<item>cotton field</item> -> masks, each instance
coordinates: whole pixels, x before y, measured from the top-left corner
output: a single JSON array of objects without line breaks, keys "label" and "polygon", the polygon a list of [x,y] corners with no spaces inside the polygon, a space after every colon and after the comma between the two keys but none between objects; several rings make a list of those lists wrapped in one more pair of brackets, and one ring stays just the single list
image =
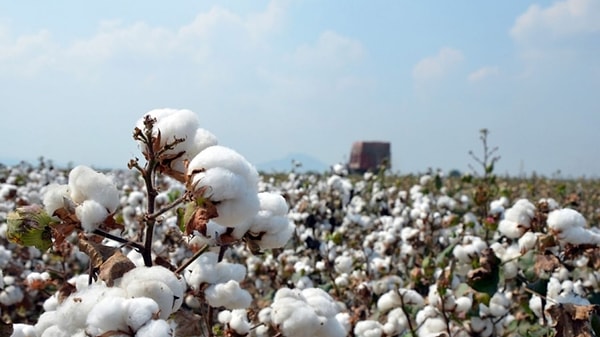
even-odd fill
[{"label": "cotton field", "polygon": [[122,170],[100,171],[83,165],[68,169],[55,168],[47,161],[0,168],[0,300],[2,336],[159,336],[284,336],[288,337],[493,336],[591,336],[596,333],[600,300],[600,229],[600,184],[593,180],[518,179],[497,177],[489,165],[471,175],[447,177],[435,169],[418,176],[392,176],[385,170],[352,176],[339,164],[323,175],[292,172],[274,175],[261,174],[237,151],[220,145],[216,136],[202,128],[197,115],[188,110],[159,109],[148,112],[136,124],[133,134],[141,153]]}]

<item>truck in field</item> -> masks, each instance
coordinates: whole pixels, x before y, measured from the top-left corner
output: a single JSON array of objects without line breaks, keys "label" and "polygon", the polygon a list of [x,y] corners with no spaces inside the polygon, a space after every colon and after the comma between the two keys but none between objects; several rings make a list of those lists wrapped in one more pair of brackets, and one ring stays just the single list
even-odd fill
[{"label": "truck in field", "polygon": [[348,167],[349,172],[354,173],[363,173],[369,171],[377,171],[383,164],[387,169],[391,169],[391,146],[389,142],[379,141],[358,141],[353,143],[350,156]]}]

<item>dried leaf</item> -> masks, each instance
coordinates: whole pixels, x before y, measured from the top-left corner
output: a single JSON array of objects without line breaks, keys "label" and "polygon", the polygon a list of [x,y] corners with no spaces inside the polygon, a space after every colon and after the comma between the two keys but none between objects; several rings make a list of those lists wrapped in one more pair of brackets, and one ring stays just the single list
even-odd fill
[{"label": "dried leaf", "polygon": [[79,249],[88,255],[92,264],[93,268],[99,268],[107,259],[115,254],[116,249],[118,248],[105,246],[104,245],[93,242],[86,239],[82,236],[80,236],[79,241]]},{"label": "dried leaf", "polygon": [[555,337],[592,337],[594,334],[591,328],[590,319],[592,313],[597,312],[600,307],[597,305],[577,305],[569,303],[563,303],[550,307],[547,311],[555,323],[554,327],[556,332]]},{"label": "dried leaf", "polygon": [[0,320],[0,337],[8,337],[12,336],[13,332],[13,325],[10,323],[6,323],[2,320]]},{"label": "dried leaf", "polygon": [[135,268],[135,264],[128,258],[119,250],[116,250],[112,256],[108,258],[105,262],[100,265],[99,269],[99,278],[105,281],[108,286],[113,286],[115,280],[120,278],[127,272]]},{"label": "dried leaf", "polygon": [[59,288],[58,293],[58,302],[61,303],[68,297],[73,293],[76,291],[76,287],[70,283],[68,282],[64,282],[62,286]]},{"label": "dried leaf", "polygon": [[491,296],[498,290],[499,277],[500,261],[492,249],[488,248],[482,251],[479,261],[480,263],[480,267],[468,272],[467,277],[467,284],[477,291],[486,293]]},{"label": "dried leaf", "polygon": [[184,310],[179,310],[173,314],[173,321],[176,322],[176,327],[174,335],[179,336],[204,336],[205,334],[200,323],[203,321],[201,316],[190,311]]},{"label": "dried leaf", "polygon": [[551,253],[548,253],[543,255],[536,255],[534,269],[535,275],[540,275],[543,273],[551,273],[557,268],[561,266],[561,264],[559,260],[556,256]]},{"label": "dried leaf", "polygon": [[212,201],[208,199],[204,199],[201,205],[197,206],[193,204],[187,207],[196,207],[192,209],[191,217],[187,218],[185,231],[187,235],[191,235],[196,231],[206,236],[207,231],[206,227],[210,219],[218,217],[218,212],[216,206]]}]

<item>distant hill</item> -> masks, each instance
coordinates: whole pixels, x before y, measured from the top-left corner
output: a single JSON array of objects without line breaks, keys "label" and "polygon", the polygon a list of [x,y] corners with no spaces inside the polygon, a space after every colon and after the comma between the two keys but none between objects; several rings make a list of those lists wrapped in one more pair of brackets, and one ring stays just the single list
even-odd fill
[{"label": "distant hill", "polygon": [[322,173],[329,170],[329,165],[325,164],[317,159],[309,155],[298,153],[292,153],[294,154],[289,154],[283,158],[261,163],[257,164],[256,168],[260,171],[268,173],[281,172],[290,172],[293,167],[293,161],[300,163],[302,165],[294,169],[297,172],[305,172],[312,171]]}]

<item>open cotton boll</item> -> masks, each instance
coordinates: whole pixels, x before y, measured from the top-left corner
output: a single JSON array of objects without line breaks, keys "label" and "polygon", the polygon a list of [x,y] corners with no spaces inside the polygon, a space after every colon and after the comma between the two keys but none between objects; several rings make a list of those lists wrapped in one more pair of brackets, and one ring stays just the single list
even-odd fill
[{"label": "open cotton boll", "polygon": [[387,318],[387,322],[383,326],[383,330],[386,335],[391,336],[399,335],[407,329],[408,323],[406,316],[404,313],[402,308],[396,308],[388,313]]},{"label": "open cotton boll", "polygon": [[177,109],[165,108],[161,109],[155,109],[148,112],[135,124],[140,130],[144,130],[144,118],[149,115],[157,120],[153,127],[153,136],[157,137],[160,131],[161,141],[159,146],[163,146],[174,141],[175,138],[184,139],[184,142],[177,144],[174,149],[167,150],[167,154],[176,154],[187,149],[195,136],[200,123],[198,116],[192,111],[185,109]]},{"label": "open cotton boll", "polygon": [[34,326],[26,324],[16,323],[12,325],[13,329],[13,333],[12,333],[11,337],[37,337],[37,334],[35,329]]},{"label": "open cotton boll", "polygon": [[151,320],[146,324],[139,329],[135,335],[135,337],[172,337],[174,332],[174,328],[165,320],[160,319],[158,320]]},{"label": "open cotton boll", "polygon": [[127,296],[136,298],[145,297],[152,299],[157,303],[160,309],[160,313],[159,318],[166,319],[174,312],[174,302],[177,298],[169,287],[163,282],[155,280],[133,280],[127,284],[126,288]]},{"label": "open cotton boll", "polygon": [[242,309],[247,308],[251,305],[252,298],[248,292],[240,287],[238,282],[231,279],[230,281],[209,286],[205,291],[205,297],[211,307],[220,307],[222,306],[228,309]]},{"label": "open cotton boll", "polygon": [[153,317],[157,315],[160,309],[157,303],[152,299],[144,297],[128,299],[123,303],[123,305],[126,313],[125,318],[126,323],[133,331],[137,331],[141,327],[151,320]]},{"label": "open cotton boll", "polygon": [[245,309],[237,309],[230,311],[226,310],[219,313],[218,317],[219,323],[226,324],[238,334],[242,336],[247,335],[250,331],[251,326]]},{"label": "open cotton boll", "polygon": [[183,302],[184,297],[183,295],[186,289],[186,284],[184,279],[177,276],[169,270],[161,266],[154,266],[150,267],[138,267],[131,270],[124,274],[119,284],[121,288],[125,289],[129,297],[148,297],[156,301],[160,308],[160,318],[166,319],[173,312],[177,311]]},{"label": "open cotton boll", "polygon": [[550,212],[547,219],[547,224],[552,233],[561,241],[564,242],[577,245],[582,244],[600,244],[600,234],[586,229],[586,220],[580,213],[572,209],[564,208]]},{"label": "open cotton boll", "polygon": [[313,337],[319,336],[342,337],[346,335],[346,331],[336,317],[339,311],[339,307],[331,297],[321,289],[309,288],[303,290],[282,288],[277,291],[271,306],[270,319],[262,317],[261,321],[270,321],[272,325],[276,326],[285,336],[292,337],[308,336]]},{"label": "open cotton boll", "polygon": [[100,224],[109,216],[107,209],[102,205],[94,200],[85,200],[82,204],[78,205],[75,210],[77,218],[81,221],[81,225],[83,229],[87,232],[92,232],[97,229]]},{"label": "open cotton boll", "polygon": [[246,267],[240,264],[232,263],[221,261],[215,267],[215,271],[217,275],[217,279],[212,283],[224,283],[230,280],[233,280],[237,282],[241,282],[245,278],[246,274]]},{"label": "open cotton boll", "polygon": [[14,285],[10,285],[6,287],[0,292],[0,303],[6,306],[8,306],[13,305],[22,301],[24,297],[24,294],[20,287],[18,287]]},{"label": "open cotton boll", "polygon": [[59,209],[64,207],[64,198],[70,199],[70,195],[68,185],[61,185],[53,183],[43,188],[42,192],[43,198],[44,209],[49,215],[53,215],[55,211]]},{"label": "open cotton boll", "polygon": [[354,330],[354,335],[358,337],[381,337],[383,334],[383,325],[377,321],[371,320],[366,320],[364,321],[360,321],[356,323]]},{"label": "open cotton boll", "polygon": [[249,227],[248,221],[258,212],[260,205],[257,194],[258,184],[258,174],[255,168],[242,156],[233,150],[216,144],[207,148],[194,157],[188,167],[187,175],[192,177],[192,183],[197,191],[205,190],[202,196],[216,203],[218,216],[211,220],[226,227],[237,227],[234,236],[241,237]]},{"label": "open cotton boll", "polygon": [[72,200],[76,203],[80,204],[87,200],[94,200],[106,208],[109,213],[114,213],[119,204],[119,193],[116,187],[109,177],[86,166],[80,165],[70,171],[69,176],[68,186]]},{"label": "open cotton boll", "polygon": [[218,280],[219,276],[216,270],[218,255],[212,252],[205,252],[189,266],[185,270],[183,275],[188,285],[196,290],[199,289],[200,285],[204,283],[214,284]]},{"label": "open cotton boll", "polygon": [[125,320],[126,315],[125,312],[124,303],[126,299],[122,297],[110,297],[102,300],[93,306],[88,315],[86,320],[87,330],[93,336],[101,335],[109,331],[121,331],[125,332],[129,330]]},{"label": "open cotton boll", "polygon": [[187,172],[189,176],[193,171],[200,170],[208,170],[214,168],[223,168],[236,174],[241,176],[247,181],[248,185],[257,185],[259,180],[258,172],[256,170],[244,157],[232,149],[219,145],[215,145],[206,148],[195,156],[189,164]]}]

